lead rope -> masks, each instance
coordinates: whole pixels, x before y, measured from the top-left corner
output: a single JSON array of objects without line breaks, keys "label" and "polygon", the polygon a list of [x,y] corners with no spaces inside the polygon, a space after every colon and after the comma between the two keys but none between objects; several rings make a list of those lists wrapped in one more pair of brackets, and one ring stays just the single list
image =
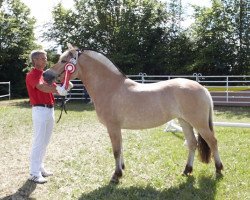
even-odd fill
[{"label": "lead rope", "polygon": [[58,121],[57,119],[57,124],[59,122],[62,116],[63,110],[67,115],[66,105],[67,101],[68,101],[64,95],[62,98],[62,99],[60,107],[61,108],[61,112]]}]

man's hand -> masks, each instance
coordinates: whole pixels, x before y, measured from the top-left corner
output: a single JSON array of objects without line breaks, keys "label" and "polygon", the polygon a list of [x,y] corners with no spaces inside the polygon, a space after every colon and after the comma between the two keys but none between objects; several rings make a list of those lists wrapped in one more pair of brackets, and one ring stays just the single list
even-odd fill
[{"label": "man's hand", "polygon": [[66,96],[68,94],[67,90],[65,90],[64,86],[56,86],[56,89],[59,95],[64,96]]}]

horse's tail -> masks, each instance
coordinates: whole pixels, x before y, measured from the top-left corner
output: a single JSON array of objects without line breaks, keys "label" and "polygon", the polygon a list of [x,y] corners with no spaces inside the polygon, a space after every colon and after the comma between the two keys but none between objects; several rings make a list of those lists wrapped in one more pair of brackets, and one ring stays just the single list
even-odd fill
[{"label": "horse's tail", "polygon": [[211,159],[211,152],[210,148],[206,142],[200,135],[199,133],[198,136],[198,152],[199,158],[201,161],[201,162],[205,163],[209,163]]},{"label": "horse's tail", "polygon": [[[201,161],[201,162],[205,163],[209,163],[211,159],[211,150],[206,141],[202,138],[200,134],[198,134],[198,154]],[[209,115],[208,122],[209,128],[212,133],[213,131],[213,103],[212,98],[210,94],[208,94],[210,99]]]}]

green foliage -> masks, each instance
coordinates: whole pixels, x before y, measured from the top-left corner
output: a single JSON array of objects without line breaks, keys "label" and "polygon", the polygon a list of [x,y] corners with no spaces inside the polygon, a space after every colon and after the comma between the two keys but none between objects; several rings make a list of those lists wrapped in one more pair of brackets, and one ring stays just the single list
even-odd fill
[{"label": "green foliage", "polygon": [[22,95],[26,93],[25,82],[25,74],[23,70],[27,64],[26,62],[30,51],[32,49],[35,47],[34,40],[35,40],[33,31],[34,27],[35,20],[29,17],[30,11],[25,5],[18,0],[7,0],[3,2],[0,11],[0,50],[0,81],[11,81],[12,96],[17,96]]},{"label": "green foliage", "polygon": [[[173,17],[177,14],[173,11],[171,19],[166,9],[166,5],[157,0],[129,1],[114,0],[110,1],[102,0],[76,0],[74,10],[67,10],[60,3],[55,7],[53,13],[54,21],[49,30],[45,35],[47,38],[55,40],[59,44],[65,45],[67,42],[71,42],[80,48],[88,48],[103,52],[121,68],[126,74],[136,74],[140,72],[144,72],[150,74],[162,74],[171,73],[173,68],[185,67],[191,60],[183,60],[190,57],[190,43],[188,38],[183,34],[179,34],[180,30],[173,26],[178,20],[173,21]],[[174,48],[178,49],[174,52],[175,62],[168,62],[171,60],[173,61],[171,52]],[[174,39],[168,38],[169,35],[173,35]]]},{"label": "green foliage", "polygon": [[249,42],[250,37],[249,30],[249,26],[250,18],[247,14],[247,4],[243,3],[239,4],[238,1],[226,1],[212,0],[212,8],[207,8],[195,7],[195,17],[196,21],[193,27],[193,37],[195,41],[195,50],[196,54],[194,63],[192,66],[193,70],[208,75],[227,75],[248,74],[250,65],[249,48],[250,43]]},{"label": "green foliage", "polygon": [[[233,9],[231,13],[232,13],[234,25],[235,35],[237,43],[236,44],[236,50],[237,48],[236,54],[238,66],[237,68],[233,69],[233,73],[236,74],[249,74],[250,70],[250,56],[249,58],[250,52],[250,2],[241,0],[239,1],[235,1]],[[228,6],[230,9],[230,4],[231,2],[229,0],[227,8]]]},{"label": "green foliage", "polygon": [[[212,6],[208,8],[194,6],[195,11],[194,15],[195,21],[193,25],[186,30],[181,26],[186,14],[180,1],[172,0],[163,3],[159,0],[74,0],[74,9],[64,9],[62,2],[53,8],[53,22],[45,27],[44,38],[50,41],[55,41],[57,45],[62,45],[65,51],[67,41],[83,49],[91,49],[99,51],[105,54],[123,71],[127,74],[137,74],[141,72],[156,75],[189,75],[195,73],[201,73],[205,75],[250,75],[250,6],[247,1],[221,0],[211,0]],[[35,19],[30,17],[30,10],[19,0],[2,0],[0,4],[0,77],[0,81],[11,81],[12,96],[21,96],[26,95],[25,81],[25,72],[31,67],[27,62],[30,51],[37,48],[34,42],[34,27]],[[53,48],[48,51],[49,67],[59,59]]]},{"label": "green foliage", "polygon": [[102,0],[75,0],[75,5],[74,9],[70,10],[65,9],[62,4],[58,4],[53,10],[54,22],[50,27],[50,30],[44,35],[49,39],[55,40],[59,44],[65,45],[68,41],[83,49],[88,48],[103,52],[127,74],[135,74],[142,72],[149,74],[190,74],[197,72],[207,75],[220,75],[243,74],[249,73],[249,25],[248,27],[249,20],[246,14],[246,4],[232,1],[223,1],[213,0],[211,8],[207,8],[195,7],[195,23],[190,37],[187,31],[182,29],[180,24],[183,20],[184,13],[182,7],[181,1],[170,0],[168,3],[164,4],[156,0],[130,1],[114,0],[110,1]]}]

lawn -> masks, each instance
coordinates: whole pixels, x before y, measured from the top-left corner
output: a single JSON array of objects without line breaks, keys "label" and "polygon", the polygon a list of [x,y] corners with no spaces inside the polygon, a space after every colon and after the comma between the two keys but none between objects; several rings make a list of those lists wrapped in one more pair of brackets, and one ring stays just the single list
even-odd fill
[{"label": "lawn", "polygon": [[[228,92],[245,92],[250,90],[250,86],[232,86],[228,87]],[[227,91],[227,87],[225,86],[218,87],[214,86],[208,86],[207,89],[211,92],[225,92]]]},{"label": "lawn", "polygon": [[[56,174],[49,179],[48,183],[43,185],[36,185],[27,181],[29,170],[29,157],[32,133],[31,110],[27,100],[18,100],[4,101],[0,100],[0,109],[0,198],[9,199],[11,195],[17,199],[27,199],[28,195],[30,199],[47,200],[65,199],[92,200],[143,200],[190,199],[199,200],[250,199],[250,156],[249,152],[250,142],[250,129],[222,127],[215,127],[220,153],[225,169],[221,178],[215,176],[214,163],[204,164],[195,159],[193,176],[185,177],[181,175],[187,159],[187,148],[183,145],[184,139],[182,133],[163,132],[165,126],[144,130],[123,130],[123,136],[124,156],[126,169],[119,185],[108,184],[114,169],[114,161],[110,141],[106,129],[98,121],[93,106],[79,102],[67,102],[68,114],[64,113],[61,120],[55,127],[52,139],[47,152],[46,166]],[[215,121],[221,121],[250,122],[250,108],[215,107]],[[58,119],[60,112],[58,107],[56,113],[56,119]]]}]

